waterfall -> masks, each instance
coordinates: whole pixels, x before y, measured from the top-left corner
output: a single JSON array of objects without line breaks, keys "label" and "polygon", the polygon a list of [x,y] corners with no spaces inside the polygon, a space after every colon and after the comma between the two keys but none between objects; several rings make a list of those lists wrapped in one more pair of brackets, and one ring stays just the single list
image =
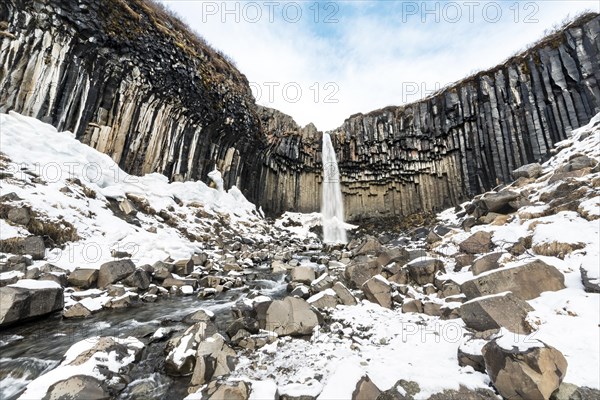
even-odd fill
[{"label": "waterfall", "polygon": [[347,241],[344,220],[344,212],[343,199],[340,184],[340,176],[335,152],[329,134],[323,134],[322,162],[323,166],[322,197],[321,214],[322,212],[323,239],[325,243],[346,243]]}]

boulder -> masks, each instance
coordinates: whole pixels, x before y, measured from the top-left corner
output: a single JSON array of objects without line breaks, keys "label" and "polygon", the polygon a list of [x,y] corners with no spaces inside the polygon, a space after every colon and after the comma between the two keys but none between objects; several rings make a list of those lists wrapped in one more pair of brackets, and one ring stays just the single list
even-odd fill
[{"label": "boulder", "polygon": [[251,334],[255,334],[259,332],[260,329],[258,321],[256,319],[249,317],[241,318],[236,319],[230,323],[226,330],[227,335],[232,338],[239,332],[237,331],[243,330]]},{"label": "boulder", "polygon": [[15,224],[25,226],[30,222],[31,217],[31,213],[29,209],[25,207],[16,207],[9,210],[7,215],[7,219]]},{"label": "boulder", "polygon": [[129,259],[122,260],[112,261],[102,264],[99,271],[97,283],[99,288],[104,288],[108,285],[119,281],[125,278],[135,272],[136,270],[135,264]]},{"label": "boulder", "polygon": [[63,317],[66,318],[84,318],[88,317],[92,315],[92,312],[82,304],[79,301],[72,306],[63,312]]},{"label": "boulder", "polygon": [[236,353],[232,348],[228,346],[223,337],[217,333],[207,338],[200,343],[196,352],[196,361],[190,384],[195,386],[204,384],[210,382],[213,378],[228,375],[235,369]]},{"label": "boulder", "polygon": [[97,400],[110,399],[111,397],[109,393],[104,387],[103,382],[94,377],[86,375],[75,375],[55,383],[50,386],[43,400],[68,399],[90,399]]},{"label": "boulder", "polygon": [[457,352],[458,364],[462,367],[470,366],[476,371],[483,373],[485,373],[485,362],[482,353],[482,348],[487,344],[486,340],[474,338],[470,338],[461,343],[458,348]]},{"label": "boulder", "polygon": [[237,381],[230,381],[220,382],[217,380],[212,380],[203,391],[206,397],[201,397],[210,400],[246,400],[249,398],[250,390],[249,384],[241,380]]},{"label": "boulder", "polygon": [[467,327],[480,331],[484,331],[492,329],[498,329],[503,327],[514,333],[521,334],[527,334],[532,332],[531,327],[526,321],[528,312],[533,311],[533,308],[527,303],[509,292],[477,298],[462,304],[460,308],[460,315]]},{"label": "boulder", "polygon": [[427,302],[423,302],[423,313],[430,316],[441,316],[442,314],[442,306],[441,304],[429,301],[425,301]]},{"label": "boulder", "polygon": [[442,261],[438,259],[429,258],[429,259],[420,260],[411,262],[407,266],[410,278],[418,284],[423,285],[434,283],[436,273],[439,271],[445,272],[444,265]]},{"label": "boulder", "polygon": [[573,384],[562,382],[558,390],[551,395],[551,400],[593,400],[600,399],[600,390],[587,387],[579,387]]},{"label": "boulder", "polygon": [[459,244],[459,248],[464,252],[468,254],[476,254],[489,253],[493,245],[491,240],[492,234],[484,231],[480,231],[475,233],[470,236],[465,240]]},{"label": "boulder", "polygon": [[43,282],[32,280],[22,280],[14,284],[0,288],[0,327],[25,320],[30,318],[37,317],[57,311],[63,310],[64,305],[63,292],[63,288],[54,282],[49,281]]},{"label": "boulder", "polygon": [[557,390],[566,373],[567,367],[567,362],[563,355],[556,349],[536,340],[528,339],[524,336],[516,335],[505,331],[505,335],[486,344],[482,350],[486,368],[492,382],[500,394],[505,398],[519,400],[548,400],[553,392]]},{"label": "boulder", "polygon": [[372,254],[376,254],[382,250],[382,246],[378,239],[372,236],[366,236],[365,240],[358,248],[353,251],[355,256],[361,255]]},{"label": "boulder", "polygon": [[458,390],[450,389],[443,390],[442,392],[436,393],[427,398],[427,400],[498,400],[498,396],[490,389],[482,388],[471,389],[466,387],[460,384]]},{"label": "boulder", "polygon": [[40,260],[44,258],[45,254],[45,246],[43,238],[39,236],[28,236],[30,237],[20,238],[21,237],[0,240],[0,252],[16,254],[17,255],[30,255],[33,260]]},{"label": "boulder", "polygon": [[368,376],[365,375],[358,381],[354,390],[352,394],[352,400],[366,400],[377,399],[381,391],[371,380]]},{"label": "boulder", "polygon": [[478,275],[485,272],[501,267],[498,261],[504,253],[500,252],[493,253],[487,254],[478,258],[474,260],[471,267],[471,271],[474,275]]},{"label": "boulder", "polygon": [[348,288],[340,282],[336,282],[333,286],[332,289],[336,294],[339,299],[343,305],[356,305],[357,303],[356,298],[352,294]]},{"label": "boulder", "polygon": [[581,267],[580,268],[581,279],[584,286],[584,290],[589,293],[600,293],[600,279],[596,278],[590,278],[588,275],[588,270],[584,269],[585,268]]},{"label": "boulder", "polygon": [[412,299],[408,299],[403,302],[402,307],[402,312],[405,313],[413,312],[414,313],[423,313],[423,305],[421,301],[419,300]]},{"label": "boulder", "polygon": [[565,288],[563,274],[554,267],[547,264],[540,260],[536,260],[527,264],[518,267],[506,268],[490,272],[465,282],[461,286],[461,291],[466,295],[467,299],[510,291],[516,296],[524,300],[530,300],[538,297],[542,292],[549,291],[557,291]]},{"label": "boulder", "polygon": [[310,285],[310,286],[314,292],[319,292],[328,289],[332,287],[334,283],[334,280],[329,274],[325,273],[318,278],[313,281]]},{"label": "boulder", "polygon": [[69,274],[68,279],[68,283],[69,285],[83,289],[87,289],[95,285],[98,277],[99,272],[97,269],[93,269],[77,268]]},{"label": "boulder", "polygon": [[149,288],[151,281],[149,274],[144,270],[138,269],[130,275],[126,277],[123,281],[124,284],[130,287],[136,288],[141,290],[145,290]]},{"label": "boulder", "polygon": [[415,400],[422,397],[417,397],[421,391],[420,387],[418,383],[413,381],[408,381],[401,379],[391,388],[381,393],[375,400]]},{"label": "boulder", "polygon": [[169,340],[165,350],[167,354],[165,360],[165,370],[167,374],[174,376],[186,376],[192,374],[194,370],[196,359],[196,351],[198,344],[207,338],[215,334],[217,331],[216,325],[210,320],[204,320],[198,322],[186,329],[182,335]]},{"label": "boulder", "polygon": [[484,195],[481,199],[485,204],[489,213],[490,212],[505,214],[509,212],[516,211],[508,204],[520,198],[520,194],[512,191],[504,190],[496,193],[488,193]]},{"label": "boulder", "polygon": [[304,300],[292,297],[287,297],[282,300],[277,300],[270,303],[266,312],[264,325],[263,329],[275,332],[280,336],[293,335],[311,335],[313,330],[318,324],[318,320],[317,316],[308,303]]},{"label": "boulder", "polygon": [[292,268],[291,273],[291,280],[294,282],[298,282],[310,285],[313,280],[315,280],[315,272],[313,268],[306,266],[300,266]]},{"label": "boulder", "polygon": [[524,165],[512,171],[512,178],[517,179],[522,177],[525,178],[531,178],[535,179],[542,175],[543,171],[542,166],[538,163],[532,163],[530,164]]},{"label": "boulder", "polygon": [[179,260],[174,263],[174,270],[176,274],[182,276],[186,276],[192,273],[194,268],[194,262],[191,258],[189,259],[185,259]]},{"label": "boulder", "polygon": [[407,250],[403,248],[382,248],[377,255],[377,259],[376,260],[379,265],[385,266],[393,262],[398,263],[402,265],[406,263],[410,260],[410,255]]},{"label": "boulder", "polygon": [[382,272],[382,268],[376,260],[373,260],[365,262],[355,262],[347,266],[344,272],[344,276],[347,282],[351,288],[356,289],[361,288],[364,283],[369,279],[376,275],[380,274]]},{"label": "boulder", "polygon": [[391,287],[388,281],[380,275],[377,275],[365,282],[362,287],[364,293],[367,299],[368,300],[381,306],[385,308],[392,309],[392,304]]},{"label": "boulder", "polygon": [[310,305],[318,309],[335,308],[339,304],[339,300],[336,293],[333,289],[327,289],[314,295],[307,300]]}]

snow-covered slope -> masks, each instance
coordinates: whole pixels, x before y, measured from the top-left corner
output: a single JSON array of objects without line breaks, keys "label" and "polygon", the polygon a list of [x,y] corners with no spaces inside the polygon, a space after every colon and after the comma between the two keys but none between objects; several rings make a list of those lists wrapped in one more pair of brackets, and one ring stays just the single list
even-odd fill
[{"label": "snow-covered slope", "polygon": [[[112,259],[111,250],[130,252],[137,265],[154,262],[168,258],[177,259],[185,258],[206,246],[202,245],[216,239],[214,233],[217,228],[231,231],[233,234],[261,240],[266,224],[253,204],[247,201],[235,186],[227,192],[211,188],[202,182],[168,182],[167,178],[157,173],[140,177],[128,175],[109,157],[81,143],[69,132],[58,132],[53,126],[13,112],[8,114],[0,114],[0,148],[3,155],[3,168],[8,177],[1,182],[1,194],[15,193],[22,199],[22,203],[49,220],[59,223],[63,221],[73,226],[81,240],[66,243],[63,249],[52,249],[46,259],[53,264],[69,270],[82,266],[95,267]],[[112,209],[129,197],[137,209],[136,222],[115,215]],[[8,224],[2,219],[0,239],[27,235],[23,228]],[[212,175],[219,181],[221,175],[217,173]]]}]

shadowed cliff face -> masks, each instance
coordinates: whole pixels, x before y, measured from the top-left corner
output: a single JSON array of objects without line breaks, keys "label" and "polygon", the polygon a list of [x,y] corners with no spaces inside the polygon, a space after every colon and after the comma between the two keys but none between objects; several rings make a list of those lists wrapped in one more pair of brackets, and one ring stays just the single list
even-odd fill
[{"label": "shadowed cliff face", "polygon": [[174,179],[206,179],[207,174],[216,165],[224,171],[225,183],[229,186],[255,180],[256,157],[240,157],[241,154],[255,154],[264,146],[252,96],[246,78],[224,58],[192,35],[184,32],[184,27],[161,10],[141,0],[85,0],[78,2],[55,0],[8,0],[0,10],[0,20],[8,21],[8,28],[0,45],[0,112],[12,110],[44,120],[60,129],[73,131],[80,140],[111,156],[123,169],[135,174],[160,172]]},{"label": "shadowed cliff face", "polygon": [[[483,192],[511,179],[510,172],[521,165],[547,158],[553,144],[565,138],[564,133],[586,124],[600,109],[600,17],[596,14],[582,17],[560,32],[545,39],[533,48],[492,69],[457,83],[424,100],[411,104],[352,116],[331,134],[337,151],[347,216],[351,218],[403,215],[451,206],[473,194]],[[278,210],[295,209],[306,211],[318,209],[319,197],[314,195],[320,189],[320,147],[311,140],[297,139],[307,135],[296,126],[296,133],[278,141],[277,153],[288,160],[284,170],[275,177],[267,177],[268,182],[288,182],[284,198],[278,198]],[[287,116],[277,117],[284,121]]]},{"label": "shadowed cliff face", "polygon": [[[207,179],[207,173],[216,166],[223,171],[226,188],[236,184],[246,196],[274,215],[287,210],[314,211],[320,209],[321,183],[321,135],[312,124],[301,129],[290,117],[275,110],[256,106],[246,78],[222,56],[186,31],[186,27],[143,0],[83,0],[77,3],[57,0],[9,0],[0,5],[0,21],[8,21],[8,28],[0,31],[0,112],[11,110],[39,118],[63,130],[72,130],[80,140],[112,156],[124,170],[134,174],[160,172],[172,179]],[[600,109],[600,16],[587,16],[526,52],[489,71],[482,72],[417,103],[353,116],[331,134],[339,163],[347,218],[404,215],[454,205],[471,194],[481,192],[509,180],[512,168],[547,157],[552,144],[563,139],[563,132],[582,126]]]}]

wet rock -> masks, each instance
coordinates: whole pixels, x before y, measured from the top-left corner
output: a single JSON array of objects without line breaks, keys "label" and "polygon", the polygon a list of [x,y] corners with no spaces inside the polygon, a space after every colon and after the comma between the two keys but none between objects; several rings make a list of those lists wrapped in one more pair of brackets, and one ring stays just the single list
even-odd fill
[{"label": "wet rock", "polygon": [[[549,399],[552,393],[558,389],[566,373],[567,367],[567,361],[559,351],[538,341],[528,340],[529,345],[525,347],[523,342],[515,344],[512,337],[505,341],[505,337],[493,340],[484,346],[482,350],[487,372],[499,393],[506,398],[520,400]],[[523,335],[517,338],[525,338]]]},{"label": "wet rock", "polygon": [[95,285],[98,278],[99,271],[97,269],[93,269],[77,268],[69,274],[68,279],[68,283],[69,285],[83,289],[87,289]]},{"label": "wet rock", "polygon": [[213,378],[227,375],[234,371],[236,359],[236,352],[229,347],[222,336],[218,334],[214,334],[201,342],[198,346],[196,353],[196,361],[191,381],[191,385],[195,386],[204,384],[211,381]]},{"label": "wet rock", "polygon": [[424,285],[434,283],[435,276],[438,271],[445,272],[444,265],[442,261],[438,259],[423,259],[425,260],[414,261],[408,264],[407,267],[409,274],[410,278],[415,282],[420,285]]},{"label": "wet rock", "polygon": [[512,171],[512,178],[517,179],[522,177],[525,178],[537,178],[542,175],[543,171],[542,166],[538,163],[530,163],[532,164],[527,164],[520,167]]},{"label": "wet rock", "polygon": [[494,252],[496,253],[491,253],[480,257],[474,260],[471,269],[473,275],[478,275],[484,272],[499,268],[501,265],[497,262],[503,254],[502,252]]},{"label": "wet rock", "polygon": [[55,383],[50,386],[43,400],[68,399],[82,399],[107,400],[111,398],[110,394],[104,387],[102,381],[91,376],[83,375],[76,375]]},{"label": "wet rock", "polygon": [[468,254],[474,254],[489,253],[493,245],[491,240],[492,234],[484,231],[480,231],[475,233],[465,240],[459,244],[459,248],[464,252]]},{"label": "wet rock", "polygon": [[357,303],[356,299],[348,289],[341,282],[337,282],[333,285],[332,289],[336,294],[342,304],[347,305],[356,305]]},{"label": "wet rock", "polygon": [[493,271],[465,282],[461,286],[461,291],[465,294],[468,299],[510,291],[516,296],[524,300],[530,300],[535,298],[545,291],[557,291],[565,288],[563,274],[554,267],[547,264],[540,260],[536,260],[521,266]]},{"label": "wet rock", "polygon": [[352,400],[365,400],[376,399],[381,394],[381,390],[373,383],[369,377],[365,375],[358,381],[354,390],[352,394]]},{"label": "wet rock", "polygon": [[367,299],[368,300],[381,306],[385,308],[392,309],[392,304],[391,287],[388,281],[380,275],[377,275],[365,282],[362,287],[364,293]]},{"label": "wet rock", "polygon": [[320,310],[328,308],[335,308],[339,304],[339,300],[336,293],[333,289],[327,289],[314,295],[307,300],[307,303],[316,308]]},{"label": "wet rock", "polygon": [[135,272],[136,270],[135,264],[130,260],[122,260],[112,261],[102,264],[99,271],[97,283],[99,288],[104,288],[108,285],[119,281],[125,278]]},{"label": "wet rock", "polygon": [[92,312],[82,304],[78,302],[63,312],[63,317],[66,318],[84,318],[88,317],[92,315]]},{"label": "wet rock", "polygon": [[0,326],[4,326],[25,320],[30,318],[42,316],[53,312],[62,310],[64,305],[63,294],[63,288],[58,284],[51,282],[42,283],[37,281],[27,280],[21,280],[16,284],[20,286],[7,286],[0,288]]},{"label": "wet rock", "polygon": [[0,240],[0,252],[16,254],[17,255],[30,255],[33,260],[40,260],[44,258],[45,254],[45,246],[43,238],[39,236],[31,236],[24,238],[13,238]]},{"label": "wet rock", "polygon": [[270,303],[266,312],[264,329],[274,332],[281,336],[292,335],[308,335],[312,334],[312,330],[318,325],[318,319],[316,314],[311,309],[309,304],[305,301],[301,299],[291,297],[287,297],[282,300],[277,300]]},{"label": "wet rock", "polygon": [[534,310],[529,304],[515,296],[509,292],[474,299],[463,304],[460,308],[460,315],[467,327],[480,331],[484,331],[492,329],[505,328],[514,333],[521,334],[527,334],[532,332],[531,327],[526,321],[527,313]]}]

